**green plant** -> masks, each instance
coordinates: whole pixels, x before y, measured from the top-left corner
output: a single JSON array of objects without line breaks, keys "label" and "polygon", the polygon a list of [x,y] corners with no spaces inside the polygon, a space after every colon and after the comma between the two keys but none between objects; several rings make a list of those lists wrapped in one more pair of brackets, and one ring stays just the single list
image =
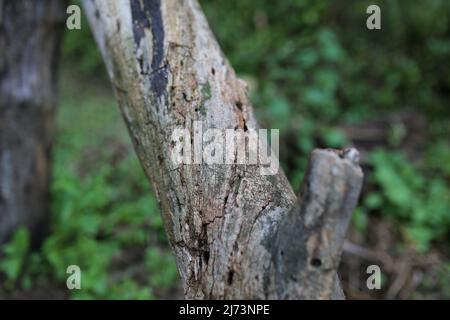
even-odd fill
[{"label": "green plant", "polygon": [[5,287],[11,289],[17,282],[20,278],[24,269],[27,256],[29,250],[30,242],[30,236],[28,230],[24,227],[20,227],[14,234],[10,242],[2,247],[2,251],[3,257],[0,262],[0,272],[3,273],[6,278]]},{"label": "green plant", "polygon": [[373,195],[365,201],[374,208],[381,210],[383,214],[392,216],[405,223],[403,229],[406,237],[416,243],[417,247],[420,251],[427,251],[431,241],[447,235],[450,229],[450,189],[444,180],[438,176],[426,176],[416,167],[411,164],[401,153],[387,153],[379,149],[371,154],[371,162],[374,167],[373,178],[381,189],[381,194]]}]

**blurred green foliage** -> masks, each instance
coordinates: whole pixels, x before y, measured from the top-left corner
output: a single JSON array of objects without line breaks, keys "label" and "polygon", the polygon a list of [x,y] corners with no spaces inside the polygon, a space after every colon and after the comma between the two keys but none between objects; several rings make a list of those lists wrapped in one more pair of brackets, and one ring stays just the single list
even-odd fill
[{"label": "blurred green foliage", "polygon": [[373,179],[380,187],[380,192],[373,192],[366,197],[364,204],[366,209],[382,211],[385,216],[396,218],[401,223],[408,238],[416,243],[418,249],[423,252],[427,251],[432,240],[446,236],[450,228],[450,213],[449,200],[450,190],[446,180],[440,176],[426,177],[420,167],[415,167],[401,154],[379,150],[372,153],[371,161],[374,167]]},{"label": "blurred green foliage", "polygon": [[3,251],[4,257],[0,262],[0,272],[4,273],[6,277],[5,288],[12,289],[21,275],[21,273],[24,268],[29,248],[30,243],[29,234],[27,229],[21,226],[15,233],[10,242],[3,247]]},{"label": "blurred green foliage", "polygon": [[[409,160],[401,146],[406,133],[402,126],[393,127],[389,134],[389,143],[370,153],[365,183],[368,187],[353,217],[353,226],[363,234],[369,226],[369,216],[377,216],[389,220],[399,229],[403,242],[414,244],[420,252],[426,252],[435,243],[444,243],[448,247],[450,224],[450,113],[448,101],[450,89],[450,39],[449,34],[450,4],[448,0],[409,1],[403,0],[377,0],[382,12],[382,31],[366,30],[366,9],[373,1],[359,0],[294,0],[284,1],[262,0],[201,0],[211,26],[228,58],[238,72],[249,84],[258,117],[264,127],[281,129],[281,150],[284,167],[294,186],[299,186],[306,166],[307,156],[315,146],[342,148],[350,143],[339,125],[367,121],[391,112],[408,108],[425,116],[427,121],[427,141],[417,161]],[[5,255],[0,267],[10,287],[19,281],[27,289],[36,278],[52,279],[64,286],[66,265],[79,264],[83,273],[83,285],[86,290],[72,292],[74,298],[154,298],[173,286],[177,278],[177,272],[165,238],[163,227],[154,198],[150,195],[146,179],[132,151],[119,152],[113,147],[118,142],[129,148],[129,142],[118,115],[113,97],[102,98],[95,90],[78,90],[75,85],[64,90],[58,123],[59,128],[54,155],[53,205],[52,232],[45,242],[42,251],[28,256],[28,236],[24,229],[19,230],[10,243],[3,248]],[[84,18],[83,30],[66,34],[63,53],[65,67],[90,76],[94,84],[104,68]],[[143,272],[120,272],[121,259],[127,261],[137,247],[137,269],[142,268]],[[448,272],[444,273],[442,291],[449,291]],[[288,155],[283,157],[283,150],[290,150]],[[30,259],[33,263],[24,264],[24,259]]]}]

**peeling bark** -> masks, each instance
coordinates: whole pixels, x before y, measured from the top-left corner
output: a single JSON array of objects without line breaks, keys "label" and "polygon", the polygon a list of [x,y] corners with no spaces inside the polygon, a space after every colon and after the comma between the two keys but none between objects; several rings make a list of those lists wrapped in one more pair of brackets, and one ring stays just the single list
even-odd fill
[{"label": "peeling bark", "polygon": [[58,51],[65,13],[64,1],[56,0],[0,0],[0,244],[7,239],[18,225],[23,225],[28,227],[35,239],[41,238],[49,212],[49,188],[50,154],[53,131],[53,121],[56,102],[56,65],[58,58]]},{"label": "peeling bark", "polygon": [[245,130],[257,129],[258,125],[249,98],[246,84],[239,79],[220,49],[196,0],[84,0],[83,4],[97,42],[102,52],[119,105],[143,168],[152,183],[159,202],[167,234],[175,254],[187,298],[213,299],[313,299],[344,298],[336,274],[341,248],[348,222],[357,200],[362,178],[361,170],[354,160],[357,151],[346,151],[346,155],[327,150],[315,151],[312,156],[309,173],[306,177],[304,191],[298,200],[281,169],[276,175],[260,175],[260,165],[181,165],[174,167],[171,156],[173,146],[172,133],[177,127],[187,128],[192,136],[195,130],[194,121],[201,121],[204,128]]}]

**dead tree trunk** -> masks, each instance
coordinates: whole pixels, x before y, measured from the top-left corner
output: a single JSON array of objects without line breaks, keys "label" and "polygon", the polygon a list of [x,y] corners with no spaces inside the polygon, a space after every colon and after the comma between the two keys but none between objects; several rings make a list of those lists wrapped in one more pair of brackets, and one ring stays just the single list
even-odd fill
[{"label": "dead tree trunk", "polygon": [[53,133],[53,120],[56,102],[56,62],[65,13],[64,0],[0,0],[0,243],[6,240],[18,225],[23,225],[28,227],[36,240],[42,234],[49,211],[49,192],[50,152]]},{"label": "dead tree trunk", "polygon": [[171,158],[175,143],[171,134],[178,127],[186,128],[192,137],[197,129],[195,121],[200,121],[203,128],[230,129],[248,131],[258,127],[247,92],[246,85],[238,78],[221,51],[196,0],[85,0],[83,4],[102,54],[122,112],[142,165],[151,181],[159,201],[168,236],[176,256],[187,298],[307,299],[343,298],[336,272],[346,229],[360,191],[362,173],[357,163],[357,152],[353,150],[338,152],[327,150],[317,150],[313,152],[301,195],[297,198],[281,170],[276,175],[261,175],[260,165],[220,164],[183,164],[175,167]]}]

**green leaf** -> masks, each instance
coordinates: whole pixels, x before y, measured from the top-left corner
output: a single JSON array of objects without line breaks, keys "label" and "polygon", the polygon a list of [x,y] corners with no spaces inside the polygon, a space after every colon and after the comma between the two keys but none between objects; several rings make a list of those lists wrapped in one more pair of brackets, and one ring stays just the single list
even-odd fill
[{"label": "green leaf", "polygon": [[14,234],[10,242],[4,245],[4,249],[3,251],[5,256],[3,258],[0,262],[0,271],[4,273],[9,281],[11,283],[15,282],[20,276],[24,267],[24,263],[29,249],[30,241],[30,236],[28,230],[24,227],[20,227]]}]

